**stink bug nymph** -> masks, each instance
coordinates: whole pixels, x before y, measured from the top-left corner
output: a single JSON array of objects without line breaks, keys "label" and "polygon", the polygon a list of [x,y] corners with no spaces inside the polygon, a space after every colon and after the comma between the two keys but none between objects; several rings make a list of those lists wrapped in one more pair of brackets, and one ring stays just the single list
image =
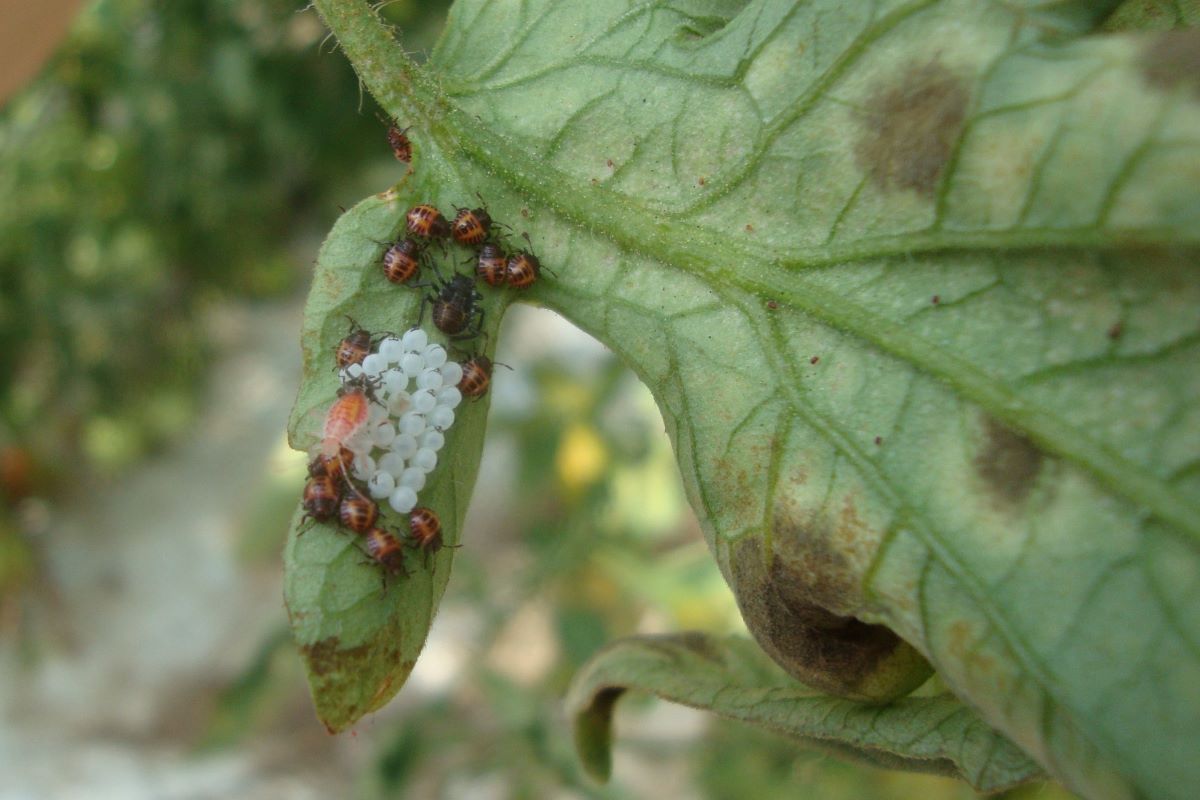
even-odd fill
[{"label": "stink bug nymph", "polygon": [[305,516],[319,522],[324,522],[332,518],[337,512],[340,496],[335,479],[326,475],[318,477],[313,477],[308,480],[304,488],[302,504],[306,512]]},{"label": "stink bug nymph", "polygon": [[493,222],[485,206],[476,209],[456,208],[457,213],[450,226],[451,234],[455,240],[461,244],[471,246],[479,244],[485,241],[489,234]]},{"label": "stink bug nymph", "polygon": [[479,303],[483,298],[475,288],[474,281],[468,276],[456,274],[449,281],[441,280],[434,284],[438,293],[426,295],[422,305],[422,315],[425,301],[432,303],[432,317],[435,327],[453,339],[469,339],[478,335],[482,324],[484,312]]},{"label": "stink bug nymph", "polygon": [[[506,279],[509,285],[518,289],[527,288],[537,281],[540,275],[541,267],[539,259],[528,250],[520,250],[509,257],[506,267]],[[529,241],[528,234],[524,234],[524,238]]]},{"label": "stink bug nymph", "polygon": [[364,534],[364,551],[371,560],[381,565],[384,569],[384,583],[386,588],[386,576],[398,573],[408,576],[404,561],[404,549],[402,543],[392,534],[386,530],[378,527],[373,527]]},{"label": "stink bug nymph", "polygon": [[418,273],[420,265],[421,247],[420,243],[412,238],[405,238],[392,244],[385,250],[381,260],[382,270],[387,279],[393,283],[400,284],[406,283]]},{"label": "stink bug nymph", "polygon": [[496,287],[501,285],[505,282],[507,273],[507,257],[500,246],[490,241],[482,245],[478,252],[475,265],[475,275],[490,286]]},{"label": "stink bug nymph", "polygon": [[420,238],[446,238],[450,232],[450,226],[437,208],[428,204],[419,204],[409,209],[406,216],[406,224],[408,231]]},{"label": "stink bug nymph", "polygon": [[372,337],[370,333],[352,322],[352,328],[349,334],[339,342],[335,350],[335,360],[338,368],[343,368],[353,364],[360,364],[370,352],[372,344]]},{"label": "stink bug nymph", "polygon": [[325,418],[320,446],[320,455],[330,458],[340,453],[347,441],[366,424],[369,414],[369,401],[366,393],[362,387],[350,387],[339,390],[339,397],[330,407]]},{"label": "stink bug nymph", "polygon": [[461,363],[462,375],[457,387],[464,397],[478,398],[483,396],[488,390],[493,367],[491,360],[483,354],[479,354]]},{"label": "stink bug nymph", "polygon": [[443,544],[440,521],[434,511],[426,507],[416,507],[409,513],[410,525],[410,534],[413,546],[427,554],[436,552],[442,548]]},{"label": "stink bug nymph", "polygon": [[309,462],[308,469],[309,477],[332,477],[335,481],[342,479],[349,471],[352,466],[354,456],[352,451],[343,447],[338,454],[327,456],[319,453]]},{"label": "stink bug nymph", "polygon": [[387,131],[387,140],[397,160],[407,164],[412,162],[412,143],[406,134],[409,128],[400,129],[394,122],[391,122]]},{"label": "stink bug nymph", "polygon": [[374,527],[379,515],[379,507],[374,501],[355,490],[354,494],[350,494],[342,498],[338,511],[340,522],[352,531],[365,534]]}]

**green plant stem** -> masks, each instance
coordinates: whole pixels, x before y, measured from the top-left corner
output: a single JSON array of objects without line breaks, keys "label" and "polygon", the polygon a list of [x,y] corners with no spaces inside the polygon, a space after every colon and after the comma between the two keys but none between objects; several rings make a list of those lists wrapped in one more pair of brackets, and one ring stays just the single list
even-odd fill
[{"label": "green plant stem", "polygon": [[428,123],[436,119],[435,108],[439,103],[439,93],[435,82],[428,73],[406,56],[391,34],[391,30],[368,3],[361,0],[313,0],[312,4],[332,32],[366,88],[384,108],[398,118],[418,120]]}]

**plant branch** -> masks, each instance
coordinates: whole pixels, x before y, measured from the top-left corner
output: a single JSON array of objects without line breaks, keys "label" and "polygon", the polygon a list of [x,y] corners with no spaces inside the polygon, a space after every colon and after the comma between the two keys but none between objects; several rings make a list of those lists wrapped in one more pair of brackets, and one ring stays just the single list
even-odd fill
[{"label": "plant branch", "polygon": [[391,29],[365,0],[313,0],[312,4],[337,39],[343,51],[368,91],[391,115],[407,120],[420,120],[428,124],[434,118],[432,113],[439,102],[439,91],[432,77],[407,57],[392,35]]}]

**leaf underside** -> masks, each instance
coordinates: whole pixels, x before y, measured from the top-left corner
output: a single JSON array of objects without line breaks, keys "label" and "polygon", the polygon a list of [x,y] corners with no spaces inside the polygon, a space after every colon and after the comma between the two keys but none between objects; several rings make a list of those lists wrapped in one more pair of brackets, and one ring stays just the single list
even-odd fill
[{"label": "leaf underside", "polygon": [[[1024,1],[814,2],[457,2],[427,73],[415,71],[360,2],[317,2],[370,91],[414,128],[415,172],[394,196],[369,199],[342,219],[323,251],[305,325],[306,380],[293,422],[294,442],[312,435],[302,413],[333,397],[327,354],[344,330],[343,312],[382,328],[415,317],[415,302],[381,285],[373,262],[407,206],[419,200],[459,206],[480,191],[496,218],[517,221],[558,276],[543,279],[524,298],[556,310],[618,352],[654,392],[675,447],[685,484],[714,554],[760,644],[794,677],[820,673],[833,618],[886,627],[925,655],[954,693],[1060,780],[1087,797],[1186,797],[1200,782],[1200,559],[1200,284],[1200,33],[1093,34],[1116,4]],[[395,692],[416,655],[450,567],[446,552],[433,573],[389,592],[385,610],[367,597],[371,569],[344,566],[353,597],[326,588],[349,555],[334,533],[316,528],[289,546],[289,603],[302,645],[338,637],[334,652],[387,641],[398,624],[406,637],[382,699]],[[459,524],[476,468],[483,408],[464,414],[447,449],[455,458],[429,492]],[[493,322],[511,295],[489,299]],[[871,663],[829,662],[868,673]]]},{"label": "leaf underside", "polygon": [[603,781],[611,767],[610,730],[615,702],[628,690],[647,690],[664,699],[716,712],[720,715],[772,729],[818,747],[875,766],[959,777],[981,792],[999,791],[1042,774],[1029,758],[950,695],[910,697],[880,708],[824,695],[799,687],[747,640],[690,633],[669,636],[644,636],[621,640],[605,648],[576,676],[565,705],[574,722],[577,747],[590,774]]}]

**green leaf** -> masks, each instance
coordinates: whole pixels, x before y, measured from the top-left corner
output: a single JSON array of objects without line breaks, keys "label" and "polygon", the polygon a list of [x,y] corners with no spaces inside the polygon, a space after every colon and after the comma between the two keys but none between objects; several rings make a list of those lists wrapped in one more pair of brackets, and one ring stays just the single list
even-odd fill
[{"label": "green leaf", "polygon": [[[791,674],[828,692],[884,700],[917,679],[884,657],[912,647],[928,658],[954,693],[1072,789],[1088,797],[1186,797],[1200,781],[1200,558],[1200,282],[1200,87],[1196,35],[1091,35],[1113,3],[930,0],[844,4],[839,2],[457,3],[428,70],[415,68],[362,2],[318,0],[317,5],[368,88],[392,114],[415,124],[416,172],[391,212],[377,207],[380,230],[417,199],[460,204],[480,190],[497,218],[528,230],[543,262],[557,271],[523,296],[568,317],[621,355],[653,391],[675,446],[689,499],[756,640]],[[369,283],[378,249],[340,244],[338,229],[325,249],[344,251],[347,292],[336,312],[412,311]],[[439,480],[469,489],[481,429],[466,426],[451,443],[458,460]],[[335,322],[309,318],[307,331],[332,346]],[[308,362],[307,381],[327,374],[327,358]]]},{"label": "green leaf", "polygon": [[997,791],[1041,775],[1038,766],[1007,740],[993,731],[952,695],[909,697],[880,708],[804,690],[767,660],[751,642],[740,638],[717,639],[696,632],[670,636],[642,636],[619,640],[598,653],[575,677],[565,704],[573,720],[577,747],[591,776],[606,781],[611,767],[611,726],[615,702],[628,690],[647,691],[665,699],[778,731],[831,752],[879,767],[931,773],[961,778],[981,792]]},{"label": "green leaf", "polygon": [[[285,554],[285,598],[294,637],[301,647],[318,715],[331,732],[339,732],[392,698],[404,684],[422,648],[447,581],[480,456],[487,401],[460,405],[455,424],[447,433],[441,464],[422,491],[421,501],[440,515],[446,547],[424,562],[414,555],[408,559],[409,577],[396,577],[384,585],[378,565],[371,564],[348,534],[328,525],[305,523],[297,510]],[[383,278],[377,262],[383,247],[378,242],[394,238],[406,209],[391,192],[367,199],[340,218],[322,248],[304,316],[303,341],[304,382],[294,408],[289,431],[293,448],[309,451],[317,442],[317,433],[339,386],[333,363],[334,348],[348,330],[347,314],[370,331],[405,331],[417,322],[419,293],[395,288]],[[394,531],[407,531],[407,522],[382,505],[383,525]],[[492,342],[500,314],[492,314],[485,327]],[[445,205],[444,197],[430,194]]]}]

